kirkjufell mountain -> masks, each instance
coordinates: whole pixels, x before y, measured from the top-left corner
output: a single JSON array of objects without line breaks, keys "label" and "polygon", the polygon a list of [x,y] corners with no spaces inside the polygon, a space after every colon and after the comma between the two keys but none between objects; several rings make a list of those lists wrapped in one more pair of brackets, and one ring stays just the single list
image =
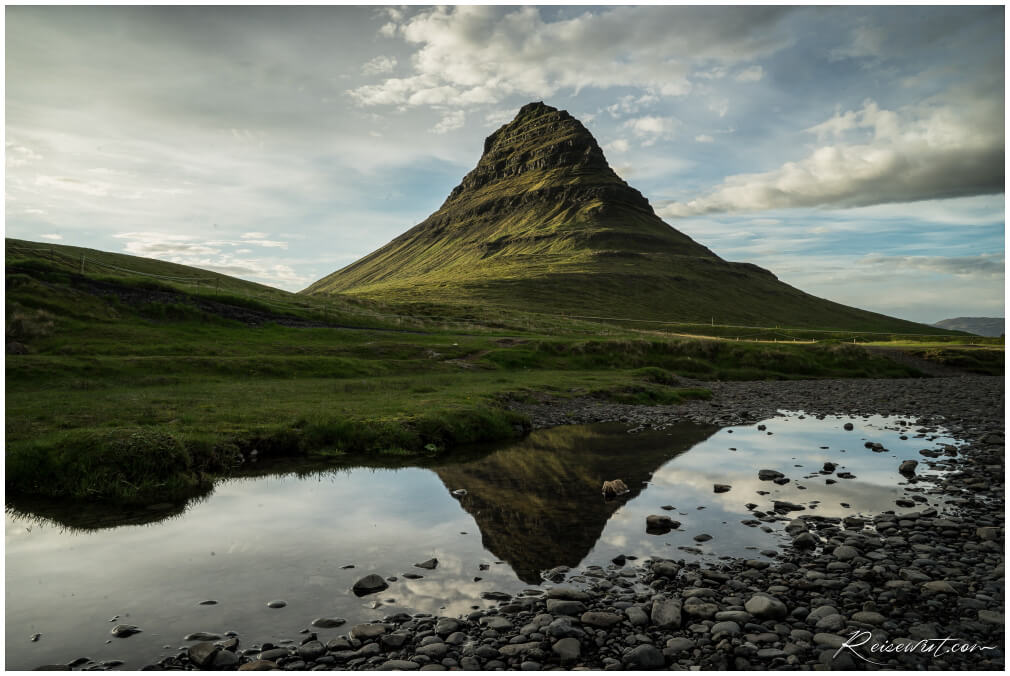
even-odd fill
[{"label": "kirkjufell mountain", "polygon": [[486,138],[481,158],[435,213],[380,249],[310,285],[302,294],[351,294],[393,302],[454,303],[497,306],[540,312],[668,321],[719,323],[922,333],[936,329],[816,298],[778,280],[772,273],[753,264],[728,262],[658,218],[647,199],[613,172],[593,135],[569,113],[538,102],[523,106],[514,119]]}]

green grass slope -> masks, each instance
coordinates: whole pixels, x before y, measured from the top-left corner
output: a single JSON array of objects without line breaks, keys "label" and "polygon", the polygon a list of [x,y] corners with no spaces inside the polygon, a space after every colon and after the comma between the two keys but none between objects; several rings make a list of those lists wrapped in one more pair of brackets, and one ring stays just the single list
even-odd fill
[{"label": "green grass slope", "polygon": [[660,220],[645,198],[612,171],[591,133],[567,113],[539,103],[524,106],[514,120],[488,137],[481,160],[433,215],[379,250],[307,287],[302,293],[312,298],[337,293],[392,302],[479,304],[548,313],[619,317],[644,320],[694,322],[909,333],[936,333],[938,329],[816,298],[782,282],[769,272],[752,264],[727,262]]}]

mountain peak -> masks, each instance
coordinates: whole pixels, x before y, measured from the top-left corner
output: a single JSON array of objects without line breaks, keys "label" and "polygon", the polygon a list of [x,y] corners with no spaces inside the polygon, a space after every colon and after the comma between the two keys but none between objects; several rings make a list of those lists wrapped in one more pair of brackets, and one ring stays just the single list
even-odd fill
[{"label": "mountain peak", "polygon": [[467,199],[486,186],[504,181],[515,184],[510,191],[524,188],[526,182],[521,176],[537,172],[550,174],[542,184],[610,185],[628,192],[622,198],[636,203],[643,208],[650,208],[644,197],[618,177],[609,166],[600,147],[590,132],[576,119],[567,112],[537,101],[523,106],[512,121],[504,125],[487,137],[484,143],[482,156],[477,165],[450,194],[443,208],[450,205],[463,195]]}]

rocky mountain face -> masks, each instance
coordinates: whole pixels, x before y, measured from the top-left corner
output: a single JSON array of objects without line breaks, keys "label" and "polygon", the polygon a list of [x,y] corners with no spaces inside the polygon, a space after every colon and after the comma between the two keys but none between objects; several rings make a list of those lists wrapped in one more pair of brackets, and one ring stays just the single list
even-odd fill
[{"label": "rocky mountain face", "polygon": [[779,281],[773,274],[752,264],[727,262],[702,245],[660,220],[645,197],[613,172],[593,135],[570,114],[539,102],[523,106],[514,119],[486,138],[481,158],[435,213],[384,247],[311,285],[303,293],[348,293],[393,302],[454,303],[501,306],[552,313],[584,314],[667,321],[706,322],[924,332],[926,327],[815,298]]},{"label": "rocky mountain face", "polygon": [[982,336],[993,337],[998,337],[1005,334],[1005,318],[969,317],[959,317],[957,318],[945,319],[935,323],[934,326],[944,329],[962,331]]}]

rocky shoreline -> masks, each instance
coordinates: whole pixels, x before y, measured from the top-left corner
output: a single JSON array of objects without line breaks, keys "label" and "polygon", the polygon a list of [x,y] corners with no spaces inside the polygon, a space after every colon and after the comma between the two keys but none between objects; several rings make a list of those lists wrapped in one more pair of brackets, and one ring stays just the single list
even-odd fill
[{"label": "rocky shoreline", "polygon": [[308,627],[301,641],[243,646],[237,636],[201,641],[144,669],[330,670],[663,669],[1004,669],[1004,435],[1003,378],[965,377],[912,380],[855,380],[693,384],[710,388],[714,398],[673,407],[637,407],[583,399],[548,399],[514,406],[540,427],[574,423],[618,421],[642,427],[659,427],[683,420],[722,425],[744,424],[773,416],[777,410],[803,411],[808,415],[902,415],[913,430],[943,428],[967,444],[939,457],[924,455],[921,465],[946,471],[928,492],[945,496],[940,512],[929,505],[919,511],[831,518],[783,510],[753,515],[762,522],[785,521],[794,545],[780,552],[765,551],[760,559],[730,559],[711,563],[657,558],[641,560],[618,556],[610,566],[550,570],[548,589],[529,589],[516,596],[489,594],[499,605],[458,618],[400,614],[352,627],[347,635],[323,642]]}]

